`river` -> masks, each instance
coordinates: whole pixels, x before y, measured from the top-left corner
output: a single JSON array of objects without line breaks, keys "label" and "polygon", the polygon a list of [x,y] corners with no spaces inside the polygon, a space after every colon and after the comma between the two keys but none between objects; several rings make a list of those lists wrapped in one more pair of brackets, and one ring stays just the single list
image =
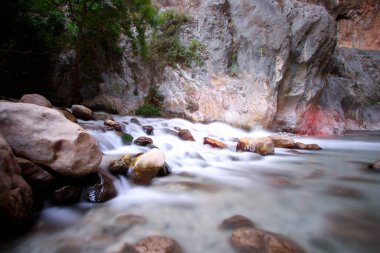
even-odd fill
[{"label": "river", "polygon": [[[164,151],[167,163],[173,171],[171,176],[155,179],[151,186],[136,186],[129,183],[126,178],[120,177],[114,182],[119,194],[115,199],[103,204],[82,203],[69,207],[46,207],[34,228],[27,235],[0,247],[1,252],[41,253],[86,252],[116,253],[124,243],[132,243],[150,235],[163,235],[175,238],[187,253],[220,253],[235,252],[229,242],[232,231],[219,229],[219,225],[224,219],[236,214],[244,215],[252,220],[258,228],[281,234],[293,240],[309,253],[376,253],[380,247],[380,218],[379,211],[380,173],[372,173],[366,167],[380,158],[380,132],[352,133],[335,137],[314,137],[292,136],[295,140],[307,143],[316,143],[322,147],[322,151],[291,150],[276,148],[276,155],[264,157],[253,153],[235,153],[236,138],[246,137],[267,136],[274,133],[258,130],[249,132],[220,123],[201,124],[179,119],[160,119],[138,118],[142,125],[154,126],[153,144]],[[146,151],[150,148],[135,146],[123,146],[120,137],[114,133],[95,130],[104,123],[99,121],[81,122],[98,141],[104,154],[101,166],[105,170],[110,160],[123,155]],[[131,117],[114,116],[117,122],[127,122],[126,131],[136,138],[145,135],[140,125],[130,123]],[[191,130],[196,142],[184,142],[173,134],[174,127]],[[202,144],[205,136],[223,141],[228,147],[225,151]]]}]

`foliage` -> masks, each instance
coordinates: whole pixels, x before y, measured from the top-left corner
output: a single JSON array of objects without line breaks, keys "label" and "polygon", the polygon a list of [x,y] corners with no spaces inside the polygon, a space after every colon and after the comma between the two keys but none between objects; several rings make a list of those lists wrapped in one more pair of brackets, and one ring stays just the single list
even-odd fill
[{"label": "foliage", "polygon": [[158,107],[147,102],[144,103],[144,104],[137,109],[136,114],[141,116],[148,117],[160,116],[160,109]]},{"label": "foliage", "polygon": [[157,17],[157,25],[152,34],[150,42],[150,51],[149,60],[159,67],[159,69],[165,67],[166,65],[173,66],[178,63],[190,67],[193,63],[197,65],[202,65],[203,63],[201,56],[201,44],[195,39],[191,40],[187,47],[181,43],[179,36],[181,28],[186,22],[190,21],[190,17],[183,14],[178,13],[173,10],[169,10],[160,13]]},{"label": "foliage", "polygon": [[133,136],[127,133],[122,133],[121,138],[123,144],[126,145],[131,145],[131,144],[133,140]]},{"label": "foliage", "polygon": [[239,70],[237,64],[232,64],[228,69],[228,74],[229,76],[234,77],[238,76],[239,72]]}]

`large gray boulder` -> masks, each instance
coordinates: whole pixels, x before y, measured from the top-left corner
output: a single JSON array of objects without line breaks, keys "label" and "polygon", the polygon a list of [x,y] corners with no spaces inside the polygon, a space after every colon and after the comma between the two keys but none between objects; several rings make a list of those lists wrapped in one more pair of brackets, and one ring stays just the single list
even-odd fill
[{"label": "large gray boulder", "polygon": [[16,155],[29,160],[36,164],[45,166],[62,175],[70,177],[81,177],[97,171],[102,158],[101,151],[94,138],[84,131],[82,127],[68,120],[59,112],[55,110],[31,104],[0,102],[0,132],[4,137]]},{"label": "large gray boulder", "polygon": [[17,163],[11,149],[3,137],[0,134],[0,225],[0,235],[9,235],[20,228],[31,220],[32,216],[33,198],[32,189],[24,180],[20,175],[20,168]]}]

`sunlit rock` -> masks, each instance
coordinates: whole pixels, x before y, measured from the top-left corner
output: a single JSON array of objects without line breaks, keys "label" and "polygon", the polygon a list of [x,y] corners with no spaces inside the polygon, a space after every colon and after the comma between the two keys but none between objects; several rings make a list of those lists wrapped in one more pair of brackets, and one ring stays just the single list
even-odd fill
[{"label": "sunlit rock", "polygon": [[120,158],[112,162],[111,163],[108,168],[109,171],[113,174],[125,174],[128,172],[129,168],[131,165],[134,158],[132,155],[125,155]]},{"label": "sunlit rock", "polygon": [[275,152],[273,143],[271,139],[266,137],[262,137],[264,138],[241,138],[237,144],[236,149],[237,152],[247,151],[249,152],[253,152],[257,153],[261,155],[273,155]]},{"label": "sunlit rock", "polygon": [[305,144],[300,142],[296,142],[295,148],[297,149],[308,150],[320,150],[322,149],[319,145],[315,144]]},{"label": "sunlit rock", "polygon": [[224,143],[211,138],[205,137],[204,140],[203,144],[213,146],[211,147],[223,149],[227,147]]},{"label": "sunlit rock", "polygon": [[162,169],[165,163],[165,154],[160,150],[155,148],[138,157],[135,162],[133,167],[131,168],[130,175],[131,180],[136,184],[145,185],[149,184],[153,178],[157,176],[158,172]]},{"label": "sunlit rock", "polygon": [[296,148],[296,144],[294,140],[292,138],[285,136],[277,135],[273,135],[275,136],[270,136],[268,137],[272,140],[274,147],[279,148],[287,148],[292,149]]},{"label": "sunlit rock", "polygon": [[21,103],[28,103],[37,105],[49,108],[52,108],[52,105],[49,100],[48,100],[44,97],[42,95],[36,94],[24,94],[19,101]]},{"label": "sunlit rock", "polygon": [[92,110],[82,105],[72,105],[72,112],[74,116],[80,119],[87,120],[94,120],[94,114]]},{"label": "sunlit rock", "polygon": [[151,236],[138,241],[135,245],[135,250],[139,253],[153,253],[157,252],[162,253],[182,253],[183,251],[178,243],[173,239],[168,237],[162,236]]},{"label": "sunlit rock", "polygon": [[232,244],[239,252],[246,253],[254,253],[258,252],[263,253],[302,253],[301,249],[294,243],[288,239],[280,235],[269,232],[262,230],[251,228],[237,228],[233,233],[230,239]]},{"label": "sunlit rock", "polygon": [[104,124],[108,129],[122,132],[124,128],[124,127],[121,123],[113,121],[114,120],[107,119],[105,121],[104,119]]},{"label": "sunlit rock", "polygon": [[86,132],[78,125],[68,120],[59,112],[53,109],[43,107],[31,104],[0,102],[0,131],[14,152],[18,157],[22,157],[31,161],[47,167],[61,175],[71,177],[81,177],[97,171],[102,158],[100,149],[95,139]]}]

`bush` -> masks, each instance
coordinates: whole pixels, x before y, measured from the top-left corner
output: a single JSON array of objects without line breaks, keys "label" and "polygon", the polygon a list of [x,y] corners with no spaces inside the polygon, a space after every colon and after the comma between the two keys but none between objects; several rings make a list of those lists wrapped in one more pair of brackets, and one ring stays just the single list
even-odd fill
[{"label": "bush", "polygon": [[149,103],[144,103],[143,105],[139,107],[136,111],[136,115],[147,117],[161,116],[160,115],[160,109],[157,107]]}]

